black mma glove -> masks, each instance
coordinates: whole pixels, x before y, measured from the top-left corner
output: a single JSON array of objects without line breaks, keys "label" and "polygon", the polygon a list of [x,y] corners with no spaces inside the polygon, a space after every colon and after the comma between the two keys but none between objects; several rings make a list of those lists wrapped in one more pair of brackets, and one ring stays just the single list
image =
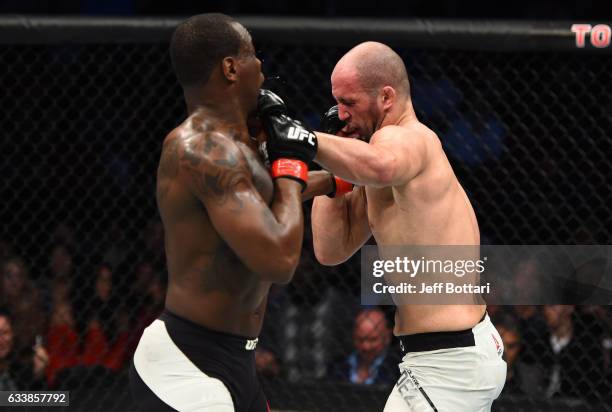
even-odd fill
[{"label": "black mma glove", "polygon": [[[336,135],[347,123],[339,119],[338,106],[336,105],[330,108],[323,116],[321,120],[320,129],[322,132],[334,135]],[[342,179],[336,176],[332,175],[332,181],[333,191],[326,195],[332,198],[341,196],[352,191],[354,186],[353,184]]]},{"label": "black mma glove", "polygon": [[325,133],[335,135],[343,128],[346,126],[346,122],[339,119],[338,106],[336,105],[330,108],[323,116],[321,120],[320,126],[320,130]]},{"label": "black mma glove", "polygon": [[279,96],[269,90],[261,89],[258,99],[258,114],[268,137],[265,147],[261,148],[271,164],[271,171],[273,179],[281,177],[294,179],[300,182],[304,189],[306,185],[308,173],[307,163],[313,160],[317,151],[317,140],[315,135],[300,122],[288,116],[286,105]]}]

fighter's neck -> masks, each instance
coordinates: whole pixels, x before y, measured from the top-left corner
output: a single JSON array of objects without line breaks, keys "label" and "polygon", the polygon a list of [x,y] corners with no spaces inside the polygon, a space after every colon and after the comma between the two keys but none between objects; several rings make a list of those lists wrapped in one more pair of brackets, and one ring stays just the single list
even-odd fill
[{"label": "fighter's neck", "polygon": [[219,110],[214,109],[204,106],[198,106],[189,111],[189,116],[183,124],[183,133],[191,134],[195,131],[202,131],[202,130],[219,132],[237,141],[248,144],[250,140],[247,124],[247,120],[240,116],[232,116],[231,113],[219,112]]},{"label": "fighter's neck", "polygon": [[412,105],[410,101],[408,101],[403,108],[395,113],[389,113],[383,120],[380,126],[380,128],[391,125],[402,126],[413,122],[418,121],[416,114]]},{"label": "fighter's neck", "polygon": [[232,127],[237,127],[246,126],[248,115],[247,111],[241,103],[239,98],[233,94],[223,93],[218,90],[204,89],[185,89],[184,94],[189,116],[197,113],[201,113],[207,117],[216,119]]},{"label": "fighter's neck", "polygon": [[200,114],[207,117],[216,119],[232,127],[246,127],[248,115],[238,104],[233,104],[230,102],[224,102],[200,101],[198,102],[188,103],[188,110],[189,116],[196,114]]}]

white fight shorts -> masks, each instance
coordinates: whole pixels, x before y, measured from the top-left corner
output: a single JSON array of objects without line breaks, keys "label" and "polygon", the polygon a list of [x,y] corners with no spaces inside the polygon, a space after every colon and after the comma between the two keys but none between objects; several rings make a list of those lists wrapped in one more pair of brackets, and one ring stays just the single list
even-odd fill
[{"label": "white fight shorts", "polygon": [[502,339],[490,320],[487,314],[475,327],[463,331],[426,333],[398,337],[405,354],[399,366],[401,375],[387,401],[384,412],[434,411],[443,412],[471,412],[490,411],[493,402],[500,394],[505,383],[507,367],[502,357],[504,349]]}]

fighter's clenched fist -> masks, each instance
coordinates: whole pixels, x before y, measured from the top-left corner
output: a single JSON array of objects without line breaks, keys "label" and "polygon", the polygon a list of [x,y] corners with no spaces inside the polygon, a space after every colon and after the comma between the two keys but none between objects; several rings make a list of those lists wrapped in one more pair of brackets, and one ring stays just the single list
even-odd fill
[{"label": "fighter's clenched fist", "polygon": [[271,91],[261,89],[258,100],[258,114],[268,138],[262,149],[271,164],[272,177],[277,178],[289,178],[300,181],[305,188],[308,172],[308,163],[314,159],[317,151],[317,140],[315,135],[299,121],[288,116],[286,105],[280,97]]}]

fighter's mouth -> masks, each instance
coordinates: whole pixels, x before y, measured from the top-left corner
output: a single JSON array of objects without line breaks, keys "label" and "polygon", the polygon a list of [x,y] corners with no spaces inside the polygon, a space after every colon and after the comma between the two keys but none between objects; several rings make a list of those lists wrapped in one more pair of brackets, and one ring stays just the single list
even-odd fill
[{"label": "fighter's mouth", "polygon": [[346,127],[341,130],[340,136],[350,138],[358,138],[359,136],[359,134],[356,128],[352,128]]}]

